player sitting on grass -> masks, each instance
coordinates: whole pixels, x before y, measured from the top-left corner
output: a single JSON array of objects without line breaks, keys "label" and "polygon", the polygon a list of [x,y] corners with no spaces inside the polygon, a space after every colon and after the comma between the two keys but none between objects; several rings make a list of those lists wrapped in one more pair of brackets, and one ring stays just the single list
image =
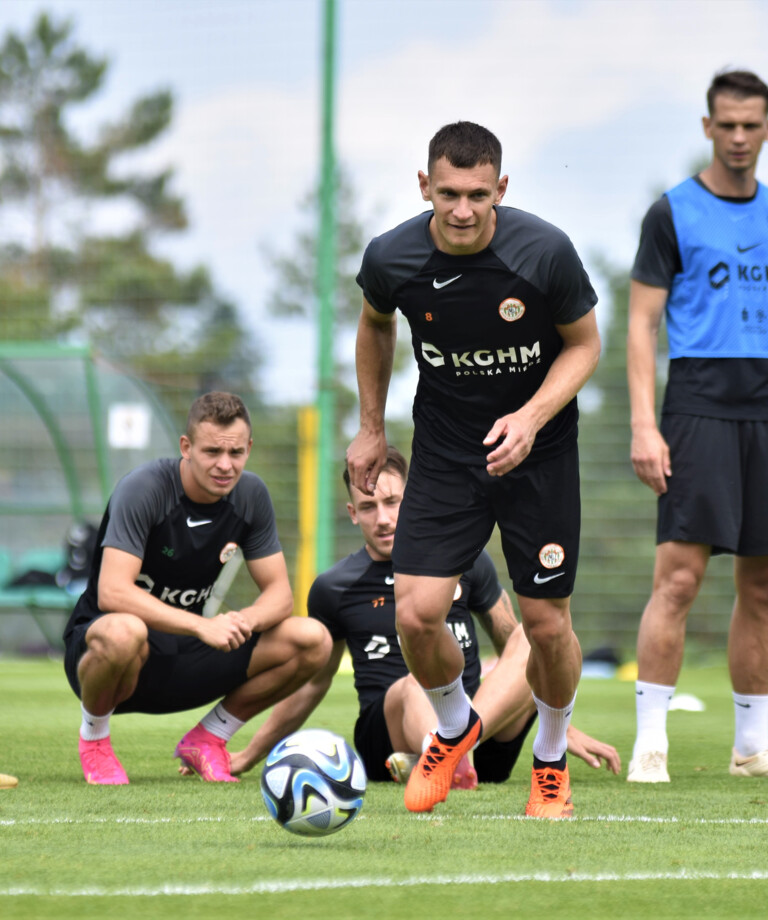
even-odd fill
[{"label": "player sitting on grass", "polygon": [[[167,713],[186,710],[221,700],[178,744],[174,755],[206,781],[234,782],[226,743],[246,721],[294,691],[326,663],[331,648],[328,633],[317,621],[291,616],[292,596],[269,493],[260,477],[244,470],[252,445],[251,423],[246,407],[237,395],[210,392],[194,401],[189,413],[186,432],[180,437],[181,458],[155,460],[138,467],[119,482],[109,502],[99,530],[97,549],[86,590],[77,603],[65,631],[65,668],[70,684],[83,703],[79,751],[86,782],[99,785],[127,784],[129,779],[111,746],[109,722],[113,712]],[[224,564],[240,546],[249,573],[261,593],[250,606],[210,618],[202,617],[203,607]]]},{"label": "player sitting on grass", "polygon": [[[374,494],[368,496],[350,484],[348,471],[343,474],[350,498],[347,508],[352,522],[360,527],[366,545],[315,579],[308,598],[309,616],[326,624],[334,640],[329,663],[290,697],[278,704],[244,751],[232,753],[232,772],[244,772],[260,761],[279,740],[300,727],[326,694],[339,667],[346,643],[351,653],[360,709],[354,732],[354,743],[363,759],[369,779],[405,781],[419,754],[425,734],[434,729],[436,717],[426,695],[408,671],[396,635],[393,577],[391,551],[407,474],[406,460],[391,446]],[[525,674],[529,645],[514,615],[510,598],[500,585],[491,558],[484,552],[459,582],[447,623],[462,647],[465,660],[463,683],[486,727],[480,744],[474,753],[474,770],[464,756],[453,778],[453,787],[471,787],[480,782],[504,782],[509,776],[537,712]],[[617,775],[621,767],[618,751],[570,726],[568,730],[568,750],[596,769],[605,760],[607,768]],[[497,665],[483,681],[472,611],[488,633],[499,656]]]}]

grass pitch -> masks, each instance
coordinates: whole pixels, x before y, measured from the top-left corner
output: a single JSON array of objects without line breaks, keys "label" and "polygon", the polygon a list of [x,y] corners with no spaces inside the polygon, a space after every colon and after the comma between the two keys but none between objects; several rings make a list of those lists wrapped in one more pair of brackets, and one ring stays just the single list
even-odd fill
[{"label": "grass pitch", "polygon": [[[176,742],[203,711],[170,716],[125,715],[113,719],[112,740],[132,781],[130,787],[89,787],[83,781],[77,756],[78,704],[68,687],[59,660],[0,659],[0,771],[19,776],[19,788],[0,791],[0,914],[3,918],[210,917],[225,913],[269,918],[402,920],[450,913],[465,918],[525,916],[612,918],[765,917],[768,894],[768,780],[734,779],[727,774],[734,719],[726,669],[685,670],[678,688],[705,701],[705,712],[670,712],[670,786],[626,784],[626,770],[634,734],[634,685],[613,680],[582,680],[576,710],[576,725],[616,745],[624,760],[622,777],[594,771],[576,759],[570,759],[576,817],[564,823],[523,819],[529,784],[530,739],[515,773],[506,784],[453,793],[431,816],[413,816],[404,811],[401,789],[393,784],[370,784],[361,816],[338,834],[318,839],[298,838],[282,830],[265,813],[256,769],[236,785],[210,785],[178,776],[172,754]],[[310,724],[351,736],[356,706],[351,676],[340,675]]]}]

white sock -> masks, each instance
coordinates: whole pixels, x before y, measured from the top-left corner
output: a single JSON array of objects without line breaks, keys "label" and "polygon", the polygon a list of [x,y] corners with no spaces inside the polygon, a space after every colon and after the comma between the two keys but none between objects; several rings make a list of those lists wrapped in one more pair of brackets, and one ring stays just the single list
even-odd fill
[{"label": "white sock", "polygon": [[675,687],[636,680],[636,691],[637,734],[633,750],[633,759],[645,753],[657,751],[666,754],[669,747],[666,728],[667,716],[670,701],[675,691]]},{"label": "white sock", "polygon": [[570,721],[576,696],[571,701],[568,705],[562,708],[555,708],[551,707],[533,695],[538,712],[538,725],[537,734],[533,744],[533,754],[537,759],[546,763],[556,763],[565,755],[567,748],[567,741],[566,734]]},{"label": "white sock", "polygon": [[81,703],[82,718],[80,730],[80,735],[83,740],[92,741],[100,740],[109,737],[110,733],[109,723],[113,710],[102,716],[96,716],[89,713]]},{"label": "white sock", "polygon": [[743,757],[748,757],[768,749],[768,695],[754,695],[738,694],[734,692],[735,729],[734,746]]},{"label": "white sock", "polygon": [[208,731],[212,734],[228,742],[233,736],[245,723],[235,717],[225,710],[221,701],[200,720],[200,724]]},{"label": "white sock", "polygon": [[469,723],[471,707],[469,699],[465,693],[460,675],[455,681],[446,686],[424,690],[436,713],[438,721],[437,730],[441,737],[447,740],[458,737],[464,733]]}]

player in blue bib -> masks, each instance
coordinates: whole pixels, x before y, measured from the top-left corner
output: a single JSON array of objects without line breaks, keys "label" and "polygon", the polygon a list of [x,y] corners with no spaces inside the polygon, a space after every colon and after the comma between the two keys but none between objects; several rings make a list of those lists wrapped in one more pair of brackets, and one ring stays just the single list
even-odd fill
[{"label": "player in blue bib", "polygon": [[[627,780],[634,782],[669,782],[666,716],[682,663],[687,615],[696,597],[712,554],[733,553],[736,594],[730,629],[728,655],[734,698],[735,736],[729,772],[736,776],[768,776],[768,381],[768,189],[755,179],[757,159],[768,132],[768,86],[751,72],[736,71],[717,74],[707,93],[709,115],[703,119],[704,133],[713,143],[713,161],[700,173],[667,192],[647,213],[632,274],[628,344],[628,376],[632,416],[631,458],[637,475],[658,497],[657,549],[652,594],[643,614],[638,635],[637,734]],[[656,422],[655,402],[657,337],[663,316],[667,325],[670,362],[660,426]]]}]

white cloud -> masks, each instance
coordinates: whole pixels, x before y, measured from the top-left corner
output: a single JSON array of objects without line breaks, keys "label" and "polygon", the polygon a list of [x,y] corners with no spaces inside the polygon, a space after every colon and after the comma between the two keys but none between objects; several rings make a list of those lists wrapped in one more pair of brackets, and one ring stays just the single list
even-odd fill
[{"label": "white cloud", "polygon": [[[426,143],[440,125],[463,117],[484,123],[500,136],[511,181],[507,202],[534,211],[566,228],[584,257],[597,247],[624,264],[631,258],[640,221],[652,188],[681,180],[693,157],[708,152],[699,127],[705,91],[714,71],[729,65],[765,72],[768,7],[762,0],[440,0],[348,2],[339,3],[337,137],[338,156],[352,168],[362,214],[371,215],[371,232],[379,232],[422,209],[415,173],[426,165]],[[314,330],[267,318],[263,304],[273,279],[259,252],[264,242],[285,249],[298,222],[298,204],[319,174],[319,4],[303,2],[278,7],[221,0],[209,35],[199,8],[191,20],[177,3],[174,15],[162,15],[162,5],[143,3],[134,31],[128,30],[124,4],[120,29],[108,31],[109,6],[100,6],[99,30],[118,60],[110,80],[128,99],[120,60],[141,83],[134,96],[166,83],[177,91],[179,106],[169,137],[151,154],[155,163],[171,163],[177,168],[177,189],[188,202],[193,228],[172,250],[187,262],[203,261],[212,267],[217,284],[240,304],[266,345],[271,365],[264,383],[277,397],[312,398]],[[88,3],[73,3],[83,21],[90,21],[87,44],[100,52]],[[314,69],[306,67],[309,48],[318,58]],[[137,53],[143,37],[154,51]],[[758,175],[768,176],[768,153]],[[57,11],[67,8],[67,0],[56,0]],[[159,53],[170,42],[173,55]]]}]

